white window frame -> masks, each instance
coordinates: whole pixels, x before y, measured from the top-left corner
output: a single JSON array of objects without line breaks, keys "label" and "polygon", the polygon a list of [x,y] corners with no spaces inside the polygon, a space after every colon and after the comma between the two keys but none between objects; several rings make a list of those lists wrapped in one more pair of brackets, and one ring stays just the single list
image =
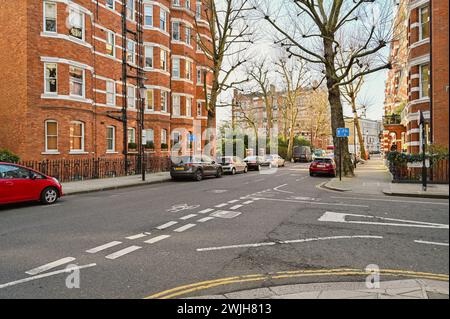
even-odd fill
[{"label": "white window frame", "polygon": [[167,71],[168,67],[167,62],[168,60],[167,55],[168,57],[168,52],[164,49],[160,49],[160,66],[161,70],[166,71]]},{"label": "white window frame", "polygon": [[192,98],[188,97],[186,97],[185,102],[186,100],[185,105],[185,114],[187,117],[191,117],[192,115]]},{"label": "white window frame", "polygon": [[189,26],[185,25],[185,43],[190,46],[191,44],[191,30]]},{"label": "white window frame", "polygon": [[[154,47],[150,45],[145,45],[144,49],[145,61],[145,68],[154,68]],[[151,51],[150,59],[151,57],[151,66],[148,66],[147,64],[147,60],[149,57],[147,53],[150,53],[150,52],[146,51],[149,50]]]},{"label": "white window frame", "polygon": [[191,5],[190,1],[191,0],[185,0],[185,7],[190,10],[190,3]]},{"label": "white window frame", "polygon": [[[70,124],[81,124],[81,149],[74,149],[70,148],[70,153],[84,152],[85,146],[85,126],[84,122],[78,121],[71,121]],[[72,139],[72,137],[69,133],[69,139]]]},{"label": "white window frame", "polygon": [[197,117],[201,117],[202,115],[203,108],[203,104],[201,100],[197,100],[197,107],[196,109]]},{"label": "white window frame", "polygon": [[[72,65],[70,66],[69,67],[69,92],[70,96],[84,98],[85,96],[85,69],[83,69]],[[70,68],[73,68],[78,69],[82,71],[82,79],[81,83],[82,87],[82,95],[73,94],[70,90],[70,84],[74,81],[78,83],[79,83],[79,80],[70,76]]]},{"label": "white window frame", "polygon": [[[146,92],[145,101],[146,99],[146,110],[150,111],[154,111],[155,98],[154,89],[147,89]],[[152,104],[150,105],[149,106],[148,95],[149,92],[152,92]]]},{"label": "white window frame", "polygon": [[172,24],[172,40],[177,41],[181,41],[181,23],[178,21],[173,21]]},{"label": "white window frame", "polygon": [[175,79],[180,79],[181,77],[181,59],[179,58],[173,58],[172,61],[172,77]]},{"label": "white window frame", "polygon": [[[174,145],[180,143],[182,139],[182,133],[177,130],[173,130],[171,136],[171,140],[172,140]],[[177,136],[177,139],[174,138]]]},{"label": "white window frame", "polygon": [[202,2],[198,0],[197,0],[196,5],[196,16],[195,14],[196,19],[201,19],[201,14]]},{"label": "white window frame", "polygon": [[[58,142],[59,138],[58,133],[59,130],[58,123],[56,120],[47,120],[44,122],[45,128],[45,152],[48,153],[53,153],[51,152],[57,153],[58,151]],[[48,133],[48,129],[47,124],[50,123],[55,123],[56,125],[56,149],[49,149],[48,146],[48,137],[50,137]],[[54,135],[51,135],[51,137],[54,137]]]},{"label": "white window frame", "polygon": [[[136,129],[132,127],[128,127],[130,128],[127,128],[127,144],[132,143],[136,144]],[[131,136],[130,133],[130,132],[132,132]]]},{"label": "white window frame", "polygon": [[[150,128],[148,129],[146,129],[146,143],[151,142],[155,143],[154,133],[154,129]],[[151,140],[150,138],[151,136]]]},{"label": "white window frame", "polygon": [[[44,93],[46,94],[57,95],[58,93],[58,67],[57,63],[44,63]],[[51,78],[47,77],[47,66],[49,65],[54,65],[56,70],[56,74],[55,78],[56,82],[56,91],[54,92],[48,91],[47,88],[47,81],[52,79],[54,78]]]},{"label": "white window frame", "polygon": [[80,15],[81,19],[81,39],[71,34],[69,28],[69,36],[80,41],[85,41],[85,14],[79,10],[74,8],[70,8],[69,11],[69,16],[68,20],[69,26],[73,27],[72,26],[71,21],[71,15],[75,14]]},{"label": "white window frame", "polygon": [[[147,26],[153,27],[154,23],[153,21],[154,19],[154,6],[151,4],[146,4],[144,7],[144,25]],[[147,21],[147,17],[149,17],[149,15],[147,15],[147,8],[150,8],[151,16],[151,24],[148,24]]]},{"label": "white window frame", "polygon": [[[115,142],[116,136],[116,127],[114,126],[107,126],[106,129],[107,129],[106,136],[106,142],[107,153],[115,153],[116,149],[116,140]],[[110,150],[108,147],[108,140],[112,140],[112,147]],[[108,137],[108,132],[111,128],[112,130],[112,138]]]},{"label": "white window frame", "polygon": [[172,114],[175,116],[180,116],[181,114],[181,96],[177,95],[173,95],[172,100]]},{"label": "white window frame", "polygon": [[[57,33],[58,28],[57,27],[57,23],[58,19],[57,18],[58,14],[57,13],[57,9],[58,7],[56,2],[48,1],[44,1],[43,4],[43,31],[46,33]],[[55,18],[54,16],[55,24],[55,31],[48,31],[46,27],[47,18],[47,14],[46,5],[48,4],[53,5],[55,8]]]},{"label": "white window frame", "polygon": [[[131,85],[128,85],[127,88],[127,107],[135,109],[136,107],[136,87]],[[130,94],[130,92],[133,92],[133,94]]]},{"label": "white window frame", "polygon": [[167,140],[167,129],[161,129],[161,143],[159,144],[164,144],[168,145]]},{"label": "white window frame", "polygon": [[115,10],[115,0],[112,0],[112,6],[111,8],[109,3],[108,5],[108,0],[106,0],[105,3],[105,7],[111,10]]},{"label": "white window frame", "polygon": [[192,67],[193,65],[191,61],[187,60],[185,60],[185,71],[186,79],[191,80],[192,80]]},{"label": "white window frame", "polygon": [[[419,65],[419,96],[420,98],[424,98],[429,97],[430,79],[430,64],[428,63],[423,64]],[[423,95],[423,74],[422,67],[424,66],[428,66],[428,91],[427,89],[428,94],[427,95]]]},{"label": "white window frame", "polygon": [[[126,2],[127,6],[127,10],[126,15],[128,20],[135,21],[136,13],[136,5],[135,0],[123,0],[124,1],[128,1]],[[130,9],[130,5],[129,7],[130,2],[131,1],[132,5],[131,11]],[[129,17],[129,12],[131,15],[131,17]]]},{"label": "white window frame", "polygon": [[[422,12],[425,8],[428,12],[428,19],[427,24],[428,22],[428,28],[430,29],[430,9],[428,5],[421,7],[418,9],[419,21],[419,41],[424,40],[429,38],[429,36],[426,38],[423,37],[423,26],[424,22],[422,20]],[[430,30],[428,31],[430,32]]]},{"label": "white window frame", "polygon": [[[116,57],[116,52],[115,48],[116,42],[115,40],[116,36],[114,32],[107,30],[106,33],[106,42],[105,47],[106,45],[106,52],[107,50],[107,46],[110,45],[112,46],[112,54],[111,54],[107,52],[106,54],[113,57]],[[111,42],[112,39],[112,44]]]},{"label": "white window frame", "polygon": [[[161,91],[160,94],[160,102],[161,112],[167,113],[168,105],[168,92],[166,91]],[[164,100],[164,104],[163,102]]]},{"label": "white window frame", "polygon": [[[106,87],[105,91],[106,95],[106,104],[108,105],[115,106],[116,104],[116,85],[115,81],[111,80],[107,80],[106,83]],[[111,91],[108,90],[108,84],[111,85],[112,83],[112,86],[113,90]],[[109,96],[110,98],[110,99],[108,98]]]},{"label": "white window frame", "polygon": [[[134,40],[128,39],[127,39],[127,57],[126,58],[127,62],[133,65],[137,64],[136,63],[136,43]],[[132,46],[132,48],[131,50],[128,46],[131,42]],[[129,57],[131,57],[131,61],[129,61]],[[132,55],[129,54],[131,53]]]},{"label": "white window frame", "polygon": [[161,30],[167,32],[167,18],[168,14],[167,11],[161,8],[160,11],[160,24],[159,26]]},{"label": "white window frame", "polygon": [[199,84],[203,84],[203,72],[202,68],[198,67],[197,66],[196,78],[197,76],[196,83]]},{"label": "white window frame", "polygon": [[181,5],[181,1],[179,0],[174,0],[172,1],[173,5],[173,6],[178,7],[182,6]]}]

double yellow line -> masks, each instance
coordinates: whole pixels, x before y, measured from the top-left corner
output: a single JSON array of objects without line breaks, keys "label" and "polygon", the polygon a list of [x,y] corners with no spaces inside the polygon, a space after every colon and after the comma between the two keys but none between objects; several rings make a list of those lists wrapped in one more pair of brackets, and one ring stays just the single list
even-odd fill
[{"label": "double yellow line", "polygon": [[[209,289],[215,287],[239,283],[263,281],[282,279],[300,277],[323,276],[368,276],[370,273],[360,269],[344,269],[331,269],[309,270],[300,270],[279,272],[268,274],[260,274],[237,276],[205,281],[181,286],[167,290],[149,296],[144,299],[168,299],[185,295],[191,293]],[[449,276],[445,274],[439,274],[401,270],[384,269],[379,271],[380,275],[391,276],[400,276],[414,278],[433,279],[431,280],[447,281],[449,280]]]}]

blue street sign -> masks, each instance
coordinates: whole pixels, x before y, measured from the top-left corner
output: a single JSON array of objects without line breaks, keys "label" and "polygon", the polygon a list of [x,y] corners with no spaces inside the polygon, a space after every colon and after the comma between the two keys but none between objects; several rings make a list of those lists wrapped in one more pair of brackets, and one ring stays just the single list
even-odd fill
[{"label": "blue street sign", "polygon": [[196,140],[196,139],[195,135],[190,135],[189,138],[189,142],[195,142]]},{"label": "blue street sign", "polygon": [[348,137],[350,136],[350,132],[349,128],[337,128],[337,137]]}]

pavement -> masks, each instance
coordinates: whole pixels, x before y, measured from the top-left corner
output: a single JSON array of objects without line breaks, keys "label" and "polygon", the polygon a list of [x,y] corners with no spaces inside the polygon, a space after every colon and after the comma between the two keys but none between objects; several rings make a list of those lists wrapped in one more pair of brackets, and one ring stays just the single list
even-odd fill
[{"label": "pavement", "polygon": [[371,264],[379,268],[381,283],[397,280],[439,280],[448,283],[449,265],[449,200],[395,197],[378,194],[329,191],[320,187],[329,177],[309,177],[308,164],[289,162],[285,168],[206,179],[200,182],[186,181],[168,182],[71,195],[61,198],[56,204],[47,206],[31,203],[0,206],[0,299],[33,298],[184,298],[208,295],[220,295],[256,289],[310,284],[351,283],[365,283],[369,275],[365,269]]},{"label": "pavement", "polygon": [[425,198],[449,198],[449,185],[445,184],[429,184],[426,191],[423,190],[421,184],[398,183],[392,183],[392,176],[381,157],[372,157],[372,159],[358,165],[355,171],[355,175],[353,178],[343,177],[341,181],[338,176],[321,185],[325,188],[336,191],[343,192],[349,192],[357,194],[382,194],[390,196],[401,196]]},{"label": "pavement", "polygon": [[302,284],[266,287],[262,288],[233,292],[217,295],[207,295],[188,298],[189,299],[449,299],[449,286],[448,282],[423,279],[411,279],[407,280],[382,281],[377,287],[369,288],[362,282],[341,282]]},{"label": "pavement", "polygon": [[86,193],[99,191],[110,190],[129,187],[134,186],[146,185],[164,182],[172,180],[169,172],[161,172],[159,173],[146,174],[146,180],[142,181],[141,175],[136,175],[112,178],[98,179],[89,180],[72,182],[62,183],[63,189],[65,195],[70,195]]}]

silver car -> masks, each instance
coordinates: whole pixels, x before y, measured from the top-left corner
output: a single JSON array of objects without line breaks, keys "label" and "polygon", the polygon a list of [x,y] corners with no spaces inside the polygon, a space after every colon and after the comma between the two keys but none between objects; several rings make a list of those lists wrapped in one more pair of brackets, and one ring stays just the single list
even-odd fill
[{"label": "silver car", "polygon": [[217,162],[222,165],[222,169],[224,173],[228,173],[234,175],[237,173],[247,173],[248,169],[247,165],[243,160],[238,157],[234,156],[222,156],[224,157],[219,157],[217,158]]},{"label": "silver car", "polygon": [[277,154],[270,154],[265,156],[265,161],[269,162],[271,167],[284,167],[285,165],[285,161],[282,157]]}]

